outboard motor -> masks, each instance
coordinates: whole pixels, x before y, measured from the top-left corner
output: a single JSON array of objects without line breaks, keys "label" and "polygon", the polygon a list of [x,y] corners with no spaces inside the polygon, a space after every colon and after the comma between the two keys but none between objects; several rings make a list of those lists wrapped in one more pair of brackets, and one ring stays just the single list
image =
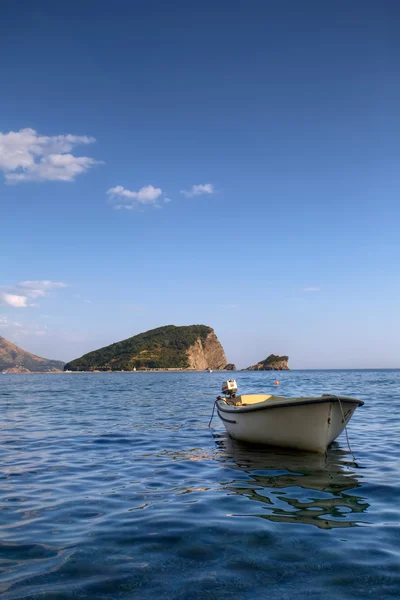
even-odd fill
[{"label": "outboard motor", "polygon": [[231,398],[235,397],[235,395],[238,390],[238,388],[236,380],[232,379],[225,381],[222,385],[222,391],[227,397]]}]

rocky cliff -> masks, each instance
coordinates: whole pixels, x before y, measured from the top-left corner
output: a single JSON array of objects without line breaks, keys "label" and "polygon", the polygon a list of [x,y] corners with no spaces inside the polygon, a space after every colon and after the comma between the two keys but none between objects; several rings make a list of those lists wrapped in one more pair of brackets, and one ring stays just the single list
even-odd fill
[{"label": "rocky cliff", "polygon": [[23,367],[14,367],[6,369],[1,373],[6,374],[29,374],[32,372],[27,369]]},{"label": "rocky cliff", "polygon": [[197,338],[193,345],[188,348],[187,352],[188,368],[199,370],[203,370],[210,368],[216,370],[223,369],[227,363],[227,361],[224,350],[215,333],[212,330],[205,339]]},{"label": "rocky cliff", "polygon": [[11,342],[0,336],[0,372],[7,370],[12,373],[31,372],[54,372],[62,370],[64,366],[63,361],[50,360],[42,358],[23,350]]},{"label": "rocky cliff", "polygon": [[289,370],[288,362],[289,358],[288,356],[279,356],[271,354],[264,360],[254,365],[247,368],[246,370]]},{"label": "rocky cliff", "polygon": [[223,369],[227,362],[224,351],[212,328],[204,325],[178,326],[170,325],[145,332],[87,354],[66,364],[64,370],[80,370],[84,371],[105,370],[119,370],[130,371],[136,369],[190,369],[203,370],[210,368],[214,370]]}]

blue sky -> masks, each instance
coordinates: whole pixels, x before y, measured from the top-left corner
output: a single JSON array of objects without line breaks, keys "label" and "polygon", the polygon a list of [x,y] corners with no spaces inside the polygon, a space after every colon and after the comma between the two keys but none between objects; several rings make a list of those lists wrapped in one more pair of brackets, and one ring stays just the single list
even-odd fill
[{"label": "blue sky", "polygon": [[230,360],[244,367],[274,352],[289,354],[293,368],[400,367],[399,272],[400,39],[398,35],[400,8],[395,0],[355,2],[286,1],[172,2],[158,1],[14,2],[7,0],[0,7],[1,90],[0,99],[0,334],[31,351],[48,357],[69,360],[98,347],[160,325],[204,323],[213,326]]}]

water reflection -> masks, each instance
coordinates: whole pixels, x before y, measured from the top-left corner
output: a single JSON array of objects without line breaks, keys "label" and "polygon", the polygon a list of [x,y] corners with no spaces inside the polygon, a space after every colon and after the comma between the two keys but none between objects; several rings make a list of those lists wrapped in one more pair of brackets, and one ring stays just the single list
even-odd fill
[{"label": "water reflection", "polygon": [[369,506],[365,499],[352,491],[360,487],[361,477],[353,463],[349,462],[348,456],[337,444],[331,447],[326,456],[322,455],[296,452],[274,449],[249,447],[223,435],[214,435],[218,449],[216,459],[226,467],[241,473],[231,481],[223,482],[221,487],[231,493],[240,494],[257,503],[248,513],[237,514],[232,516],[252,515],[277,522],[314,525],[324,529],[353,527],[366,522],[364,514]]}]

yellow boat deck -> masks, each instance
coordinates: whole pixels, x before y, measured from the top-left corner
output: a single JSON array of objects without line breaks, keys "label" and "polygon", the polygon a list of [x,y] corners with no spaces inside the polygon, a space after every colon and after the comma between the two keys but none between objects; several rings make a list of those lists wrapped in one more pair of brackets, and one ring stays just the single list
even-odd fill
[{"label": "yellow boat deck", "polygon": [[245,406],[259,403],[264,402],[268,400],[274,400],[285,399],[278,396],[263,394],[245,394],[234,397],[236,398],[230,398],[227,402],[227,404],[238,406]]}]

